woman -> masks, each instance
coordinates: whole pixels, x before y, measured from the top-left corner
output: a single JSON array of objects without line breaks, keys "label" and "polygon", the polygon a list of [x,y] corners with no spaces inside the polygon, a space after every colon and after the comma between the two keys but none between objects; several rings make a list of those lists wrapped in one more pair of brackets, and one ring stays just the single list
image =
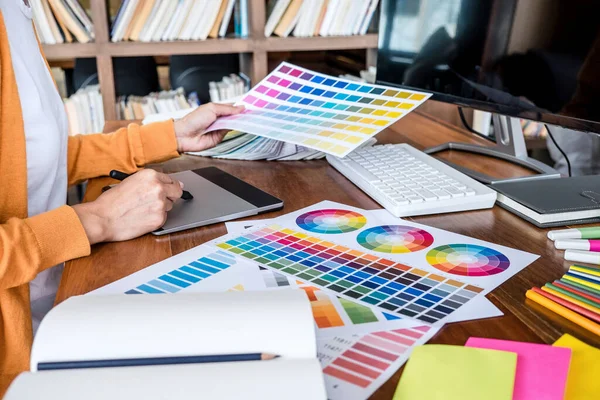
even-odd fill
[{"label": "woman", "polygon": [[93,202],[69,207],[65,205],[67,185],[106,174],[112,169],[134,172],[147,163],[164,161],[186,151],[198,151],[212,147],[223,139],[224,132],[200,135],[218,116],[238,113],[242,110],[236,107],[210,104],[199,108],[182,120],[140,126],[133,124],[114,133],[68,137],[64,108],[38,44],[31,18],[32,12],[27,0],[0,0],[0,398],[16,374],[27,369],[34,326],[52,306],[64,261],[90,254],[90,246],[98,242],[127,240],[147,233],[161,226],[173,204],[182,194],[182,186],[166,175],[147,170],[136,173]]}]

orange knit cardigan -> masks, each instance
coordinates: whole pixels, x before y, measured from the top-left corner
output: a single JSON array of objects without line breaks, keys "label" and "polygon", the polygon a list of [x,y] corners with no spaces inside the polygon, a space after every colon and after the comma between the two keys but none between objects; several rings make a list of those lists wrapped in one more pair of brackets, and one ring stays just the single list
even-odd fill
[{"label": "orange knit cardigan", "polygon": [[[65,261],[90,254],[90,246],[83,228],[74,210],[66,206],[29,218],[27,207],[27,178],[26,145],[19,95],[12,64],[7,34],[3,18],[0,12],[0,399],[14,377],[21,372],[29,369],[29,359],[32,342],[32,325],[30,312],[29,283],[39,272]],[[142,126],[132,124],[111,134],[99,134],[69,137],[67,174],[70,185],[91,178],[107,175],[111,169],[133,172],[147,163],[163,161],[178,156],[176,140],[172,121]]]}]

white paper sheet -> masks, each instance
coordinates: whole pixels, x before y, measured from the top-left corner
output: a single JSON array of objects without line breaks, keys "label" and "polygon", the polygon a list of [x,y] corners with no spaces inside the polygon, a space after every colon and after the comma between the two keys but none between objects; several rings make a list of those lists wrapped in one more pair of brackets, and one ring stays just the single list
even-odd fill
[{"label": "white paper sheet", "polygon": [[[288,240],[283,246],[274,239],[273,232],[283,236],[291,234],[294,240],[307,243],[307,248],[313,249],[314,242],[321,242],[329,249],[339,245],[344,255],[363,254],[367,257],[377,257],[377,263],[388,263],[384,267],[388,281],[399,282],[404,288],[396,289],[394,294],[384,296],[397,298],[401,308],[394,310],[389,310],[374,298],[365,300],[366,295],[358,300],[362,305],[369,302],[385,311],[406,317],[413,317],[427,323],[450,322],[449,315],[473,298],[482,297],[539,257],[532,254],[392,217],[381,218],[382,212],[375,213],[332,202],[323,202],[283,216],[270,221],[278,226],[271,229],[255,228],[246,233],[232,234],[213,242],[218,248],[245,257],[252,257],[251,261],[296,279],[311,281],[312,285],[327,289],[331,285],[319,278],[307,279],[304,266],[296,266],[297,270],[271,266],[290,259],[281,254],[281,246],[286,251],[292,251]],[[493,260],[477,253],[479,248],[486,254],[496,254],[508,261],[500,268],[493,267],[493,272],[486,276],[467,276],[447,272],[430,264],[427,255],[431,250],[450,244],[459,244],[476,252],[455,256],[467,265],[470,261],[477,269],[481,263],[498,264],[498,259]],[[396,233],[368,239],[365,243],[370,246],[379,241],[401,244],[404,248],[412,251],[404,253],[392,253],[377,251],[359,244],[360,237],[371,230],[382,226],[399,226],[408,231],[402,235]],[[344,210],[351,213],[342,223],[347,232],[333,234],[310,232],[321,227],[303,229],[317,216],[323,226],[336,223],[335,217],[325,221],[326,216],[318,217],[322,210]],[[308,259],[303,249],[292,262],[298,264],[298,259],[305,256],[304,260],[315,260],[314,255]],[[474,319],[480,316],[472,307],[473,313],[464,313],[463,318]],[[361,225],[356,231],[346,226],[348,222]],[[339,266],[347,262],[338,258],[336,270],[342,271]],[[342,291],[338,296],[356,300]],[[311,244],[297,236],[312,238]],[[381,269],[370,274],[380,276]],[[263,252],[273,259],[266,260],[263,256]],[[307,269],[320,266],[319,261]],[[375,283],[381,287],[389,283]],[[392,262],[398,263],[390,268]],[[388,271],[395,271],[391,276]]]},{"label": "white paper sheet", "polygon": [[215,354],[264,353],[278,354],[286,358],[314,358],[316,351],[311,309],[305,295],[298,290],[272,292],[195,293],[155,296],[98,295],[73,297],[60,304],[49,313],[42,322],[33,344],[31,358],[31,370],[35,371],[39,362],[50,362],[206,355]]},{"label": "white paper sheet", "polygon": [[287,399],[294,400],[317,399],[325,400],[326,396],[320,365],[316,358],[310,359],[279,359],[267,361],[155,366],[45,371],[34,373],[23,373],[13,382],[4,399],[9,400],[37,399],[56,400],[75,400],[138,399],[153,400],[176,399],[180,400],[193,399],[211,399],[234,400],[240,399],[273,400]]},{"label": "white paper sheet", "polygon": [[314,149],[340,157],[344,157],[381,131],[394,123],[412,111],[429,98],[431,94],[364,83],[358,83],[312,71],[284,62],[253,88],[236,104],[245,106],[246,110],[241,114],[219,118],[206,132],[221,129],[237,130]]}]

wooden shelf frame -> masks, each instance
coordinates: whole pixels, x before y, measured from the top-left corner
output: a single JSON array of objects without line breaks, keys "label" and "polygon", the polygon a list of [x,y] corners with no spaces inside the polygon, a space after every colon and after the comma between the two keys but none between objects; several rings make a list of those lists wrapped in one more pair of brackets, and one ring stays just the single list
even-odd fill
[{"label": "wooden shelf frame", "polygon": [[296,38],[264,37],[264,28],[266,20],[266,0],[249,0],[249,38],[239,38],[208,39],[204,41],[144,42],[125,42],[111,43],[109,35],[110,31],[107,0],[95,0],[90,3],[95,32],[95,42],[48,45],[43,46],[45,56],[50,62],[78,58],[96,58],[99,82],[103,100],[105,120],[116,120],[116,101],[113,62],[114,57],[186,55],[187,54],[239,54],[241,68],[251,79],[254,85],[268,74],[268,52],[311,51],[347,49],[366,49],[368,64],[372,65],[376,56],[378,40],[377,33],[358,36]]}]

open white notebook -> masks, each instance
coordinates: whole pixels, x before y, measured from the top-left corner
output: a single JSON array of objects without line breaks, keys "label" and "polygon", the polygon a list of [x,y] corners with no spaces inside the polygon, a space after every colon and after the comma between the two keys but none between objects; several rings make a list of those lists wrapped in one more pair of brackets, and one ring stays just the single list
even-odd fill
[{"label": "open white notebook", "polygon": [[[185,293],[151,296],[117,295],[72,297],[53,309],[42,322],[32,348],[31,371],[20,375],[9,388],[4,400],[40,398],[65,400],[86,399],[214,399],[326,399],[321,367],[316,357],[316,341],[310,304],[303,291],[286,290],[269,292]],[[176,359],[189,356],[234,354],[241,353],[267,353],[281,355],[276,360],[137,366],[119,366],[125,360],[159,359],[166,357]],[[100,363],[110,359],[113,366],[46,370],[49,365],[60,368],[80,362]]]}]

